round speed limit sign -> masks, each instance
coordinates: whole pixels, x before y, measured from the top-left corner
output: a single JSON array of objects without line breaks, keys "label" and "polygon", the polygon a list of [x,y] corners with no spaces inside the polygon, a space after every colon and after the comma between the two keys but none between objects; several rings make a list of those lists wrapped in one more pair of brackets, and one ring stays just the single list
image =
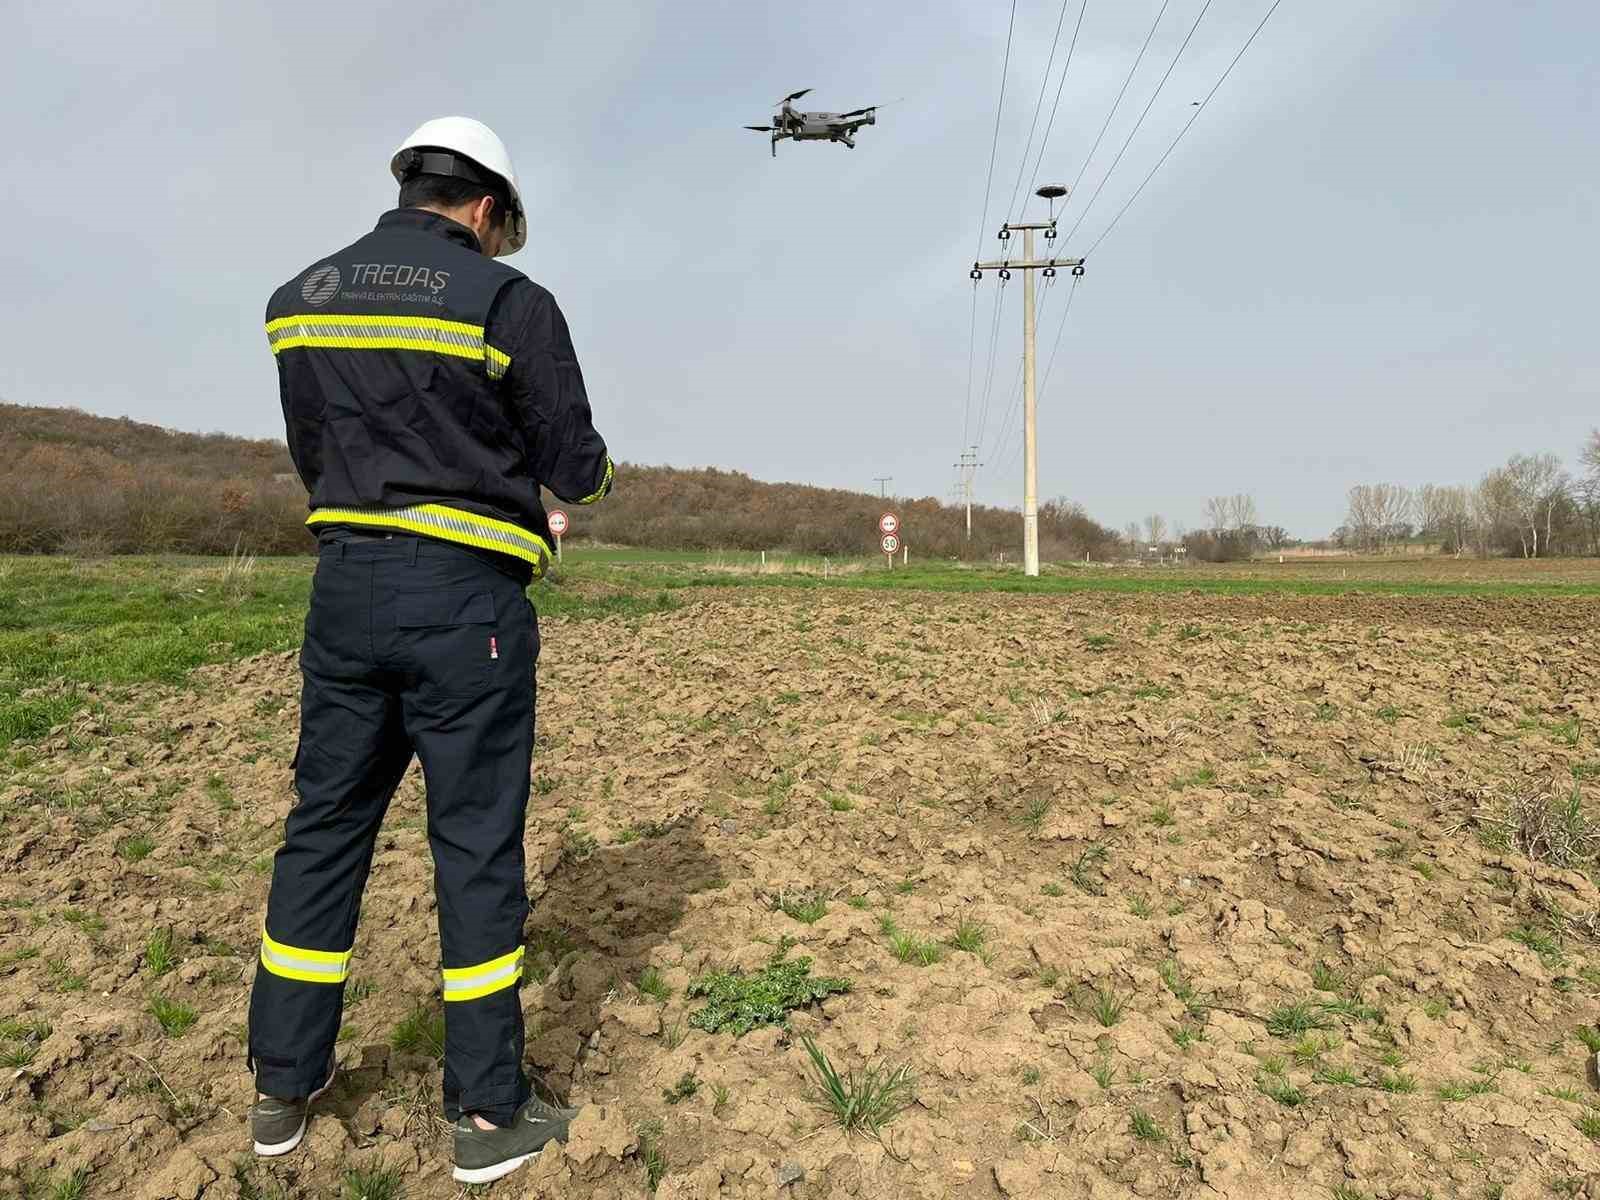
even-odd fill
[{"label": "round speed limit sign", "polygon": [[880,516],[878,524],[879,532],[885,535],[894,535],[898,533],[900,528],[900,518],[893,512],[886,512]]},{"label": "round speed limit sign", "polygon": [[548,515],[548,522],[551,533],[559,539],[568,530],[568,515],[563,510],[553,510]]},{"label": "round speed limit sign", "polygon": [[899,537],[893,533],[885,533],[881,540],[881,546],[884,553],[889,556],[893,556],[900,548],[901,543]]}]

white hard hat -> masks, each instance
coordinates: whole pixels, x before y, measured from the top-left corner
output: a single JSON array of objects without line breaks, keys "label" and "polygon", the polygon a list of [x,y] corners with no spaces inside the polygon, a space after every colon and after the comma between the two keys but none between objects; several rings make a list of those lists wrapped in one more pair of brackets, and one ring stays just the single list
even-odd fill
[{"label": "white hard hat", "polygon": [[[406,138],[391,159],[391,169],[397,182],[403,182],[409,175],[419,173],[451,175],[479,182],[494,182],[483,178],[484,173],[497,177],[509,190],[510,208],[506,220],[506,234],[499,256],[511,255],[526,243],[527,224],[516,172],[504,143],[489,127],[474,119],[466,117],[444,117],[427,121]],[[425,148],[448,152],[448,156],[435,159],[421,153]]]}]

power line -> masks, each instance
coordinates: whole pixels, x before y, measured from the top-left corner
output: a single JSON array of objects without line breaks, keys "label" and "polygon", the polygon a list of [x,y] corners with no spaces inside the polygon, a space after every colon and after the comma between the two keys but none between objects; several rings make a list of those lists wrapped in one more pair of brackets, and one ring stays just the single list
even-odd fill
[{"label": "power line", "polygon": [[983,238],[983,231],[987,224],[994,166],[998,143],[998,136],[1004,101],[1016,7],[1016,0],[1012,0],[1000,90],[994,127],[988,176],[983,213],[981,218],[974,256],[975,260],[981,253]]},{"label": "power line", "polygon": [[1100,131],[1073,182],[1069,190],[1068,203],[1070,205],[1080,183],[1101,143],[1118,108],[1152,40],[1158,26],[1171,0],[1163,0],[1139,53],[1131,67]]},{"label": "power line", "polygon": [[976,331],[977,301],[977,281],[973,281],[971,313],[969,327],[969,350],[966,395],[962,440],[965,445],[970,429],[970,418],[971,414]]},{"label": "power line", "polygon": [[991,331],[990,346],[988,354],[988,366],[978,429],[977,439],[981,444],[986,426],[988,413],[990,409],[1000,323],[1006,291],[1004,283],[997,289]]},{"label": "power line", "polygon": [[1075,223],[1065,236],[1068,242],[1081,225],[1119,164],[1165,85],[1211,4],[1213,0],[1205,0],[1198,15],[1146,105],[1087,204],[1081,211]]},{"label": "power line", "polygon": [[[1046,392],[1060,346],[1062,335],[1076,292],[1080,277],[1073,276],[1050,357],[1039,390],[1042,395]],[[1021,449],[1021,444],[1005,458],[1000,457],[1007,451],[1010,440],[1010,432],[1008,436],[997,445],[994,460],[1011,464]],[[1017,406],[1013,411],[1013,419],[1020,408],[1020,395]],[[1014,421],[1009,426],[1013,433],[1017,427]]]},{"label": "power line", "polygon": [[1025,144],[1012,197],[1005,210],[1008,215],[1015,209],[1038,121],[1049,80],[1061,32],[1070,0],[1062,0],[1061,9],[1057,24],[1033,117]]},{"label": "power line", "polygon": [[1230,63],[1165,151],[1111,221],[1091,245],[1085,257],[1101,244],[1142,192],[1151,179],[1164,163],[1224,82],[1280,5],[1283,0],[1274,0],[1271,6]]},{"label": "power line", "polygon": [[1088,0],[1083,0],[1067,55],[1059,81],[1051,113],[1035,162],[1034,171],[1029,184],[1030,192],[1034,190],[1042,160],[1053,128],[1066,78],[1070,67],[1086,10]]}]

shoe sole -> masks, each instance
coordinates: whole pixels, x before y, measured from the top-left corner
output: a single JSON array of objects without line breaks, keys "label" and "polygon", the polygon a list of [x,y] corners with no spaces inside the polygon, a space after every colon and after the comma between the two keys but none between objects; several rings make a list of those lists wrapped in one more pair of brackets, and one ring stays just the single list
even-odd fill
[{"label": "shoe sole", "polygon": [[495,1181],[513,1172],[531,1160],[538,1151],[534,1151],[490,1166],[479,1168],[463,1168],[458,1166],[453,1169],[452,1176],[456,1182],[466,1184],[483,1184]]},{"label": "shoe sole", "polygon": [[307,1098],[307,1112],[298,1129],[291,1138],[279,1143],[268,1144],[257,1141],[253,1143],[256,1155],[262,1157],[274,1157],[286,1154],[295,1149],[302,1141],[308,1125],[310,1105],[327,1092],[332,1087],[337,1075],[336,1065],[326,1083]]}]

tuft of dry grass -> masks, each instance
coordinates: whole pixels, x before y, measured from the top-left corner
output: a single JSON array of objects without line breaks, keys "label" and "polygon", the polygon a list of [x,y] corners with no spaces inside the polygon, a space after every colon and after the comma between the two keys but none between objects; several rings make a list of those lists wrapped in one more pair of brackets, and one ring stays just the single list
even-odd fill
[{"label": "tuft of dry grass", "polygon": [[1586,811],[1580,792],[1575,787],[1567,796],[1558,796],[1546,790],[1519,789],[1495,803],[1478,806],[1473,815],[1478,825],[1502,834],[1510,845],[1532,860],[1563,868],[1580,867],[1594,862],[1600,854],[1600,823]]}]

